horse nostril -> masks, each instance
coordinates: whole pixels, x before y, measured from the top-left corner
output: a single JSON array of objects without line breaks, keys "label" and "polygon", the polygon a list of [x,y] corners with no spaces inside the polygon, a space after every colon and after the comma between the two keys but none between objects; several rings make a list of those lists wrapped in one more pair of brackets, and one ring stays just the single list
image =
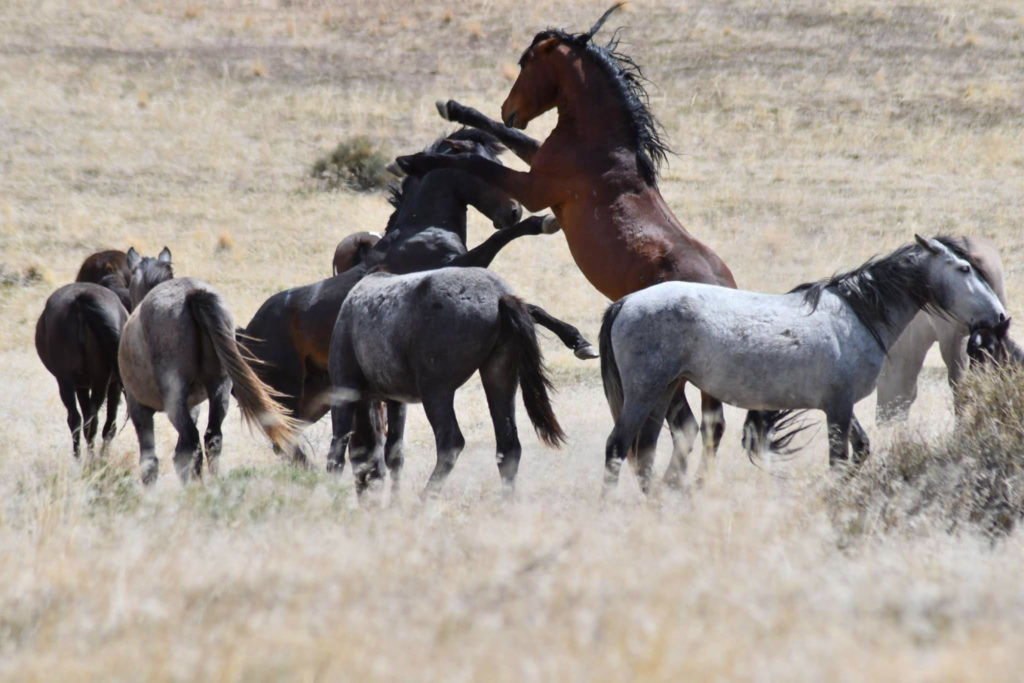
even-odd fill
[{"label": "horse nostril", "polygon": [[1006,320],[1006,316],[1005,312],[1001,312],[999,315],[998,322],[1001,323],[1005,321]]}]

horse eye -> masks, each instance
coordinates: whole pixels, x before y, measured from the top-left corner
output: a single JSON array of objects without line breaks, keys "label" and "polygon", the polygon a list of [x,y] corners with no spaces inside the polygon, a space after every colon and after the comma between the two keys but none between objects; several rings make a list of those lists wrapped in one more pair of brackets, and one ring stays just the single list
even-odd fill
[{"label": "horse eye", "polygon": [[970,266],[965,264],[958,267],[959,272],[966,274],[971,272],[971,268]]}]

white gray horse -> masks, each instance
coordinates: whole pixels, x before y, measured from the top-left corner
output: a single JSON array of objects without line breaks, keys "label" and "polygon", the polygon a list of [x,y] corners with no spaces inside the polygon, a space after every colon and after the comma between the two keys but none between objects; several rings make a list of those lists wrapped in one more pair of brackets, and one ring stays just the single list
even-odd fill
[{"label": "white gray horse", "polygon": [[260,381],[241,354],[235,339],[234,321],[217,293],[207,284],[192,278],[173,278],[170,251],[165,247],[157,259],[140,257],[131,249],[127,255],[132,274],[129,289],[133,310],[123,328],[117,361],[127,398],[128,411],[139,438],[141,478],[146,485],[157,479],[158,463],[154,448],[153,412],[164,410],[180,435],[174,453],[174,466],[183,483],[202,472],[202,454],[196,422],[196,408],[202,401],[210,399],[208,426],[204,439],[209,469],[215,474],[222,447],[221,427],[232,392],[236,397],[244,419],[260,426],[272,441],[283,448],[291,447],[294,427],[286,412],[272,397],[272,391]]},{"label": "white gray horse", "polygon": [[[331,340],[328,367],[336,397],[332,412],[333,437],[328,464],[338,471],[343,465],[355,412],[360,409],[358,424],[372,424],[366,400],[386,400],[407,403],[421,402],[435,436],[438,457],[424,494],[437,491],[452,469],[465,443],[454,412],[454,392],[479,370],[496,436],[498,469],[507,494],[512,492],[521,454],[515,419],[516,386],[522,387],[524,406],[539,437],[549,446],[558,446],[565,437],[554,415],[548,395],[549,386],[530,311],[501,278],[486,269],[474,267],[449,267],[431,271],[401,275],[379,272],[367,276],[351,289],[340,310]],[[352,448],[351,459],[358,493],[384,474],[374,430],[369,430],[368,447]],[[397,489],[401,461],[387,462]]]},{"label": "white gray horse", "polygon": [[[762,294],[688,282],[663,283],[624,297],[606,310],[600,334],[603,385],[615,423],[606,448],[605,490],[617,483],[621,463],[634,443],[636,447],[636,468],[643,491],[648,491],[657,436],[676,384],[683,379],[728,403],[750,410],[772,411],[766,434],[794,409],[823,409],[829,426],[829,462],[833,465],[848,461],[848,441],[852,441],[856,463],[867,455],[868,438],[852,413],[854,404],[872,392],[887,350],[922,307],[941,312],[971,326],[993,326],[1006,317],[1003,306],[988,284],[942,240],[916,237],[916,244],[907,245],[882,258],[873,259],[853,271],[799,287],[787,294]],[[686,469],[685,461],[696,433],[673,433],[673,466]]]},{"label": "white gray horse", "polygon": [[[961,401],[955,388],[967,365],[966,343],[969,329],[960,322],[926,311],[920,311],[889,350],[878,378],[877,389],[876,419],[880,422],[895,419],[905,419],[917,394],[917,380],[926,355],[933,344],[938,343],[942,359],[947,369],[947,380],[953,392],[955,410],[959,412]],[[1005,307],[1006,303],[1001,258],[995,245],[988,240],[980,237],[959,236],[947,239],[952,250],[959,256],[969,261],[981,277],[986,280]]]}]

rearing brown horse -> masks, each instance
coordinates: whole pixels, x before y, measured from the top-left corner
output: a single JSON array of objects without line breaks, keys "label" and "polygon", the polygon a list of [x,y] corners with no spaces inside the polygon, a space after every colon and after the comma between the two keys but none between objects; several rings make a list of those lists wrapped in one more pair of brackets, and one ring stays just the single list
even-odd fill
[{"label": "rearing brown horse", "polygon": [[[464,155],[421,154],[397,158],[398,165],[408,172],[420,174],[442,166],[452,166],[472,172],[508,193],[533,212],[550,207],[563,228],[574,260],[590,283],[612,300],[662,281],[681,280],[736,287],[734,277],[720,257],[682,227],[660,194],[657,184],[658,168],[669,150],[659,136],[659,126],[648,106],[642,72],[632,59],[618,52],[615,38],[602,48],[591,39],[618,5],[608,10],[588,32],[577,34],[551,29],[538,33],[520,59],[521,71],[501,109],[505,126],[453,101],[437,104],[443,117],[489,131],[531,166],[529,172],[520,172],[481,158]],[[685,457],[696,435],[696,423],[680,386],[666,414],[673,435],[674,451],[664,480],[671,485],[680,485],[685,468]],[[724,427],[721,401],[703,394],[703,437],[706,461],[716,452]],[[530,121],[556,107],[559,121],[549,137],[541,143],[512,128],[524,129]],[[640,434],[638,447],[655,435],[663,420],[650,420]]]}]

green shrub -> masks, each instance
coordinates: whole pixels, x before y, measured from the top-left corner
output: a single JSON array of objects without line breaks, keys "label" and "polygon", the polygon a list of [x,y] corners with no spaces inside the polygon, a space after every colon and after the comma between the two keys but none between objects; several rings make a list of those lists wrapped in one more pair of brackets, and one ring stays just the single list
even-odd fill
[{"label": "green shrub", "polygon": [[357,136],[341,142],[332,152],[316,161],[311,170],[311,176],[317,180],[321,189],[332,190],[343,188],[364,192],[381,190],[386,187],[389,176],[386,167],[388,159],[367,136]]}]

